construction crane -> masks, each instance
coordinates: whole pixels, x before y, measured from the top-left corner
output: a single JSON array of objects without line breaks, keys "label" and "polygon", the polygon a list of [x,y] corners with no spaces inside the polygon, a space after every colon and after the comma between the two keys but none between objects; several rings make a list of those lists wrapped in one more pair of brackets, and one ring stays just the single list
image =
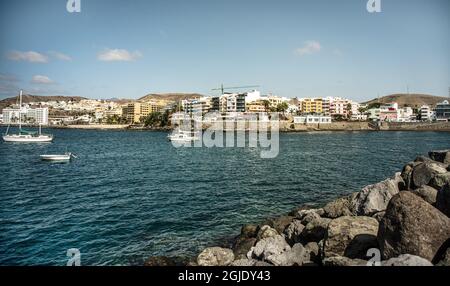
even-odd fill
[{"label": "construction crane", "polygon": [[222,95],[224,94],[224,90],[229,89],[242,89],[255,88],[259,87],[259,85],[247,86],[230,87],[224,87],[222,83],[220,88],[211,89],[214,91],[220,90]]}]

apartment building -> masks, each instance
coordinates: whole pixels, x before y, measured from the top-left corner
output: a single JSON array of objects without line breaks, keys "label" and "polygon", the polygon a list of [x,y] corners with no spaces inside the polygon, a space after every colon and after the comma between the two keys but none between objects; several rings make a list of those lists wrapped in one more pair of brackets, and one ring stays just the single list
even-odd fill
[{"label": "apartment building", "polygon": [[450,106],[449,101],[446,100],[441,103],[437,103],[435,111],[436,115],[436,120],[439,121],[450,121]]},{"label": "apartment building", "polygon": [[162,110],[162,106],[155,102],[134,102],[126,105],[122,110],[122,115],[126,117],[127,121],[133,123],[140,123],[142,117],[148,116],[151,113],[155,112],[159,112]]}]

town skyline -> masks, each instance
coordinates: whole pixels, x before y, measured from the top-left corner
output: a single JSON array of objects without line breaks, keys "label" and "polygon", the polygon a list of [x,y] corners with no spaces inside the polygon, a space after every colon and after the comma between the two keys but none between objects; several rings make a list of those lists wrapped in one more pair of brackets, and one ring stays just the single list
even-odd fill
[{"label": "town skyline", "polygon": [[78,96],[95,99],[108,99],[112,98],[137,99],[150,93],[197,93],[208,96],[218,95],[213,89],[223,83],[230,86],[259,85],[262,93],[291,98],[300,97],[345,97],[359,102],[394,93],[421,93],[447,97],[450,84],[450,37],[447,32],[449,21],[446,12],[450,5],[448,1],[382,1],[383,9],[381,13],[367,13],[365,1],[346,1],[342,4],[335,1],[286,1],[282,7],[269,1],[247,2],[208,3],[203,1],[154,3],[137,1],[125,6],[119,1],[82,1],[81,13],[67,13],[65,1],[37,1],[0,2],[1,26],[0,33],[3,40],[0,46],[0,99],[15,96],[21,88],[28,94]]}]

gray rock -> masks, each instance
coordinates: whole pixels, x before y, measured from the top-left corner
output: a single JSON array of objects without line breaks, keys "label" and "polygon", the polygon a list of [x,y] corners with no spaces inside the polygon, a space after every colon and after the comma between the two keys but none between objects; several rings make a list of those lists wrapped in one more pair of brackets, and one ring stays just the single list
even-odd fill
[{"label": "gray rock", "polygon": [[378,225],[378,221],[374,218],[362,216],[355,217],[345,216],[333,220],[329,223],[327,234],[324,241],[324,257],[343,256],[350,258],[365,258],[368,249],[378,247],[377,239]]},{"label": "gray rock", "polygon": [[296,219],[297,220],[293,220],[290,225],[286,228],[284,232],[285,236],[286,239],[289,244],[292,245],[300,241],[300,236],[305,227],[300,221]]},{"label": "gray rock", "polygon": [[321,216],[316,213],[318,212],[312,211],[303,216],[303,218],[299,221],[304,225],[306,225],[313,220],[322,218],[321,217]]},{"label": "gray rock", "polygon": [[442,189],[446,184],[450,184],[450,172],[445,172],[447,173],[437,174],[432,178],[430,182],[430,186],[438,190]]},{"label": "gray rock", "polygon": [[414,165],[414,163],[409,163],[403,167],[401,174],[401,176],[405,184],[405,189],[407,190],[411,189],[411,184],[412,173]]},{"label": "gray rock", "polygon": [[446,167],[442,163],[434,162],[424,162],[414,167],[412,174],[412,183],[411,187],[414,188],[418,188],[424,185],[428,185],[433,178],[438,174],[446,173],[447,172]]},{"label": "gray rock", "polygon": [[378,183],[364,187],[353,199],[351,203],[352,204],[352,208],[357,215],[370,216],[378,212],[385,210],[390,200],[393,196],[399,192],[399,183],[403,182],[400,173],[396,173],[394,177]]},{"label": "gray rock", "polygon": [[416,255],[431,261],[441,246],[450,236],[450,219],[438,210],[422,199],[410,192],[402,191],[391,199],[385,214],[380,223],[378,234],[377,236],[382,256],[386,260],[404,254]]},{"label": "gray rock", "polygon": [[262,239],[279,235],[278,231],[267,225],[263,225],[258,232],[257,237],[257,239],[258,241]]},{"label": "gray rock", "polygon": [[448,247],[443,253],[441,257],[438,257],[438,262],[437,260],[436,266],[450,266],[450,247]]},{"label": "gray rock", "polygon": [[314,219],[307,224],[302,232],[300,236],[300,240],[305,243],[310,242],[317,242],[323,239],[325,236],[328,226],[328,225],[331,221],[331,219],[327,218],[323,218],[319,217],[319,218]]},{"label": "gray rock", "polygon": [[432,187],[425,185],[417,189],[410,191],[414,194],[420,197],[427,202],[432,205],[435,205],[438,191]]},{"label": "gray rock", "polygon": [[308,262],[310,258],[309,254],[303,246],[299,242],[291,248],[282,253],[278,254],[270,255],[266,260],[276,266],[302,266],[304,262]]},{"label": "gray rock", "polygon": [[438,191],[436,199],[436,208],[438,209],[448,217],[450,217],[450,184],[446,184],[442,189]]},{"label": "gray rock", "polygon": [[234,261],[234,255],[232,250],[224,248],[216,247],[205,248],[198,256],[197,259],[197,264],[200,266],[226,266],[230,264]]},{"label": "gray rock", "polygon": [[385,215],[385,211],[380,212],[376,213],[375,214],[371,216],[374,218],[375,218],[379,223],[384,216]]},{"label": "gray rock", "polygon": [[434,151],[430,151],[428,154],[431,159],[445,164],[450,164],[450,150],[436,150]]},{"label": "gray rock", "polygon": [[349,197],[344,197],[333,201],[329,203],[323,208],[324,212],[324,217],[331,218],[337,218],[343,216],[350,216],[352,215],[352,211],[350,209],[351,205],[350,201],[352,199]]},{"label": "gray rock", "polygon": [[246,258],[247,256],[248,251],[255,245],[257,241],[256,238],[250,238],[242,237],[242,236],[237,239],[236,240],[233,245],[233,252],[235,256],[235,260],[236,259]]},{"label": "gray rock", "polygon": [[429,261],[421,257],[413,255],[407,254],[403,254],[399,256],[394,258],[390,258],[390,259],[386,261],[382,261],[381,264],[383,266],[433,266],[433,264]]},{"label": "gray rock", "polygon": [[264,238],[257,242],[257,244],[253,247],[251,249],[247,255],[247,258],[251,259],[252,258],[263,260],[267,260],[268,257],[272,255],[277,255],[291,249],[288,243],[287,243],[282,235],[277,235],[265,238]]},{"label": "gray rock", "polygon": [[[307,218],[306,217],[306,216],[316,217],[320,217],[323,213],[323,209],[306,209],[298,211],[295,217],[301,221]],[[312,213],[312,216],[311,215]]]},{"label": "gray rock", "polygon": [[281,217],[270,218],[268,219],[262,224],[267,225],[268,225],[274,229],[277,230],[278,233],[283,233],[283,232],[288,225],[292,222],[295,217],[293,216],[279,216]]},{"label": "gray rock", "polygon": [[336,257],[331,257],[325,258],[321,263],[325,266],[365,266],[367,265],[367,261],[360,259],[353,259],[345,257],[339,256],[334,256]]},{"label": "gray rock", "polygon": [[248,238],[252,238],[256,237],[259,230],[259,226],[251,224],[245,224],[247,225],[243,225],[241,229],[241,236]]},{"label": "gray rock", "polygon": [[233,261],[231,264],[231,266],[242,267],[256,266],[255,265],[257,261],[258,260],[250,259],[240,259]]},{"label": "gray rock", "polygon": [[320,261],[320,256],[319,247],[318,243],[314,242],[310,242],[305,245],[305,249],[306,251],[309,255],[312,262],[319,263]]}]

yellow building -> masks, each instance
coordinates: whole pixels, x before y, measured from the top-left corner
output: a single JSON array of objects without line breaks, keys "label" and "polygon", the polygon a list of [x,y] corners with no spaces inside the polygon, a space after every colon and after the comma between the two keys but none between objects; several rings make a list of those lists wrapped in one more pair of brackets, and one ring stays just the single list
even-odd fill
[{"label": "yellow building", "polygon": [[302,100],[301,99],[300,105],[301,103],[301,109],[300,107],[301,112],[307,114],[307,113],[311,114],[315,113],[318,114],[323,113],[323,102],[322,98],[306,98]]},{"label": "yellow building", "polygon": [[247,113],[248,112],[256,112],[254,113],[265,112],[266,110],[266,106],[265,108],[264,102],[257,100],[259,101],[254,101],[246,104]]},{"label": "yellow building", "polygon": [[155,102],[133,102],[135,103],[130,103],[125,107],[123,107],[122,112],[123,114],[126,118],[128,122],[135,123],[140,123],[142,117],[145,117],[154,112],[159,112],[162,110],[162,106],[159,104]]}]

